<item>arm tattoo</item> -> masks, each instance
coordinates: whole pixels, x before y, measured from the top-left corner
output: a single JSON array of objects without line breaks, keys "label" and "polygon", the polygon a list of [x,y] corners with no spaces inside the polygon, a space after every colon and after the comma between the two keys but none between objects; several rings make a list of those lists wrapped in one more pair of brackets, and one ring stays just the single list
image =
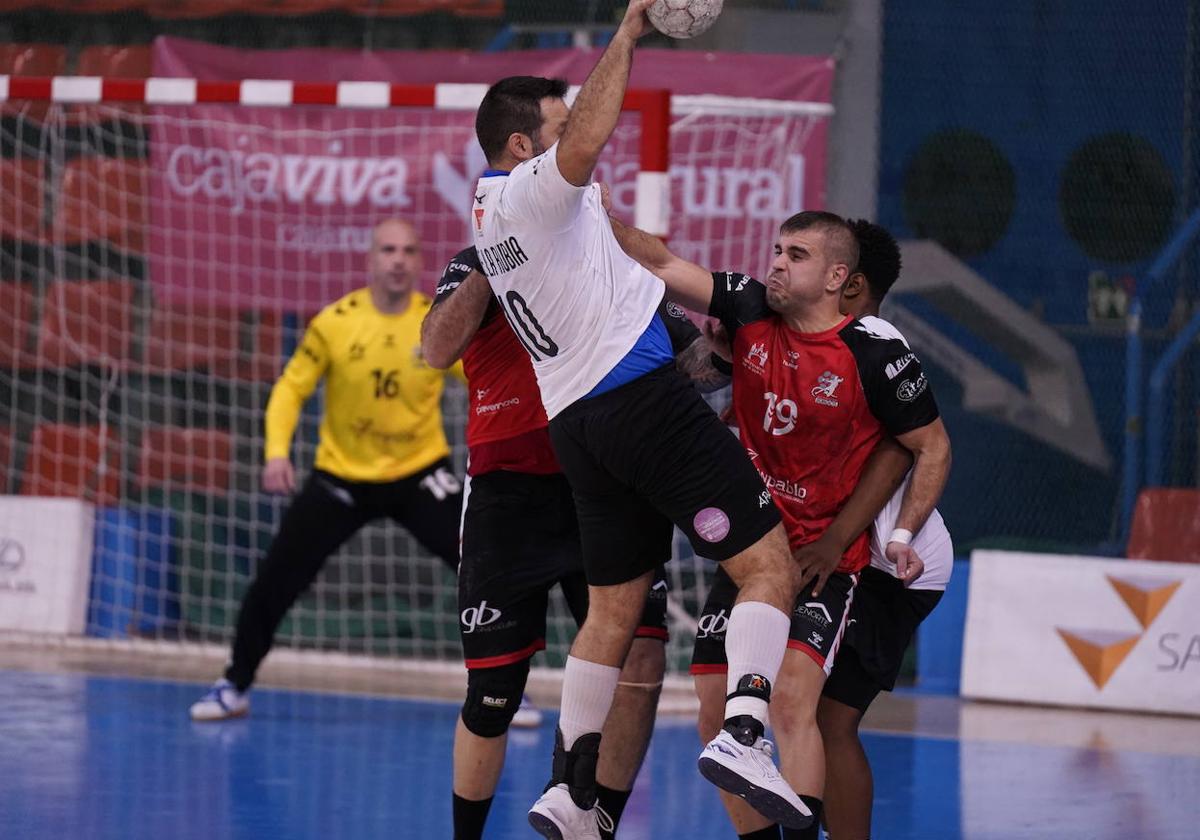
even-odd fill
[{"label": "arm tattoo", "polygon": [[701,393],[711,393],[727,386],[732,381],[730,377],[718,371],[711,363],[711,348],[707,339],[700,337],[677,355],[676,362],[678,369],[692,380]]}]

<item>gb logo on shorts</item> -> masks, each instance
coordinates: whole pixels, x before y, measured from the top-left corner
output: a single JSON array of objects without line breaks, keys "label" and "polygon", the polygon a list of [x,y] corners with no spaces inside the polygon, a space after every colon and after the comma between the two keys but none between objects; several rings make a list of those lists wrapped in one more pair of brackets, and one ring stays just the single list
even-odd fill
[{"label": "gb logo on shorts", "polygon": [[476,607],[469,607],[463,610],[460,617],[464,634],[472,633],[477,629],[496,622],[501,616],[501,611],[488,606],[485,599]]},{"label": "gb logo on shorts", "polygon": [[697,624],[697,638],[707,638],[711,636],[721,636],[725,633],[728,623],[728,617],[725,610],[723,609],[715,614],[705,614],[700,617]]}]

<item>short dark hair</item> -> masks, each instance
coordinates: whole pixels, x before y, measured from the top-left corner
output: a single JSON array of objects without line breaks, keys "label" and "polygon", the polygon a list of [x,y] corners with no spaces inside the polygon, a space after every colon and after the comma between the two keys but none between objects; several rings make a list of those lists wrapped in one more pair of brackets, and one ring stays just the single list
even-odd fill
[{"label": "short dark hair", "polygon": [[490,87],[484,97],[477,112],[475,126],[478,140],[489,163],[497,162],[503,153],[509,138],[513,133],[521,133],[535,139],[543,123],[541,100],[548,97],[558,99],[565,98],[568,88],[566,80],[527,76],[514,76],[502,79]]},{"label": "short dark hair", "polygon": [[897,242],[890,232],[883,227],[863,219],[849,220],[849,225],[859,244],[859,259],[854,271],[862,273],[865,277],[872,296],[876,301],[880,303],[899,277],[902,264],[901,252]]},{"label": "short dark hair", "polygon": [[859,260],[857,240],[845,219],[838,215],[827,211],[802,211],[786,219],[780,227],[780,234],[794,233],[810,229],[818,229],[825,233],[829,248],[829,252],[835,262],[842,262],[852,270]]}]

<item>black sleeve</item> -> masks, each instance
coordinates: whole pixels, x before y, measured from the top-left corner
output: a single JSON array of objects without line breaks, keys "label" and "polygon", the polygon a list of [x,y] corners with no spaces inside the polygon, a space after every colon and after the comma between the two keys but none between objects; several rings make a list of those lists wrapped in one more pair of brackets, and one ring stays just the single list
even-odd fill
[{"label": "black sleeve", "polygon": [[[435,291],[433,307],[447,299],[466,279],[472,270],[483,273],[475,247],[471,246],[461,251],[452,258],[445,269]],[[483,323],[487,323],[498,311],[498,302],[493,294],[483,317]]]},{"label": "black sleeve", "polygon": [[666,328],[673,348],[673,352],[677,355],[687,349],[701,336],[701,332],[690,319],[683,307],[664,299],[657,310]]},{"label": "black sleeve", "polygon": [[917,356],[901,340],[877,336],[857,321],[852,321],[841,333],[855,355],[864,391],[871,412],[891,435],[898,436],[927,425],[939,417],[939,411],[927,377]]},{"label": "black sleeve", "polygon": [[708,314],[716,318],[725,326],[731,341],[739,327],[768,317],[771,313],[766,301],[765,287],[751,276],[735,272],[714,272],[712,276],[713,280],[713,291]]}]

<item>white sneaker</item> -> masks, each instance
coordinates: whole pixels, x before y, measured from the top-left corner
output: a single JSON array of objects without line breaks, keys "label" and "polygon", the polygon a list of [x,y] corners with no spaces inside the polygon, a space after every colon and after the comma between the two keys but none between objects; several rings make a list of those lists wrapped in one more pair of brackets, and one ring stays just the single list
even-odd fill
[{"label": "white sneaker", "polygon": [[219,679],[204,696],[190,707],[191,719],[197,721],[217,721],[246,716],[249,711],[249,703],[248,692],[238,692],[231,682],[226,679]]},{"label": "white sneaker", "polygon": [[718,787],[742,798],[763,816],[788,828],[800,830],[812,825],[813,815],[780,774],[772,758],[773,744],[760,736],[750,748],[738,741],[724,728],[702,751],[698,763],[701,774]]},{"label": "white sneaker", "polygon": [[542,836],[551,840],[600,840],[600,834],[596,808],[585,810],[577,806],[571,797],[566,783],[560,783],[548,789],[530,809],[528,816],[531,826]]},{"label": "white sneaker", "polygon": [[543,713],[530,699],[527,695],[523,694],[520,705],[511,722],[511,726],[522,729],[532,729],[540,727],[543,719]]}]

